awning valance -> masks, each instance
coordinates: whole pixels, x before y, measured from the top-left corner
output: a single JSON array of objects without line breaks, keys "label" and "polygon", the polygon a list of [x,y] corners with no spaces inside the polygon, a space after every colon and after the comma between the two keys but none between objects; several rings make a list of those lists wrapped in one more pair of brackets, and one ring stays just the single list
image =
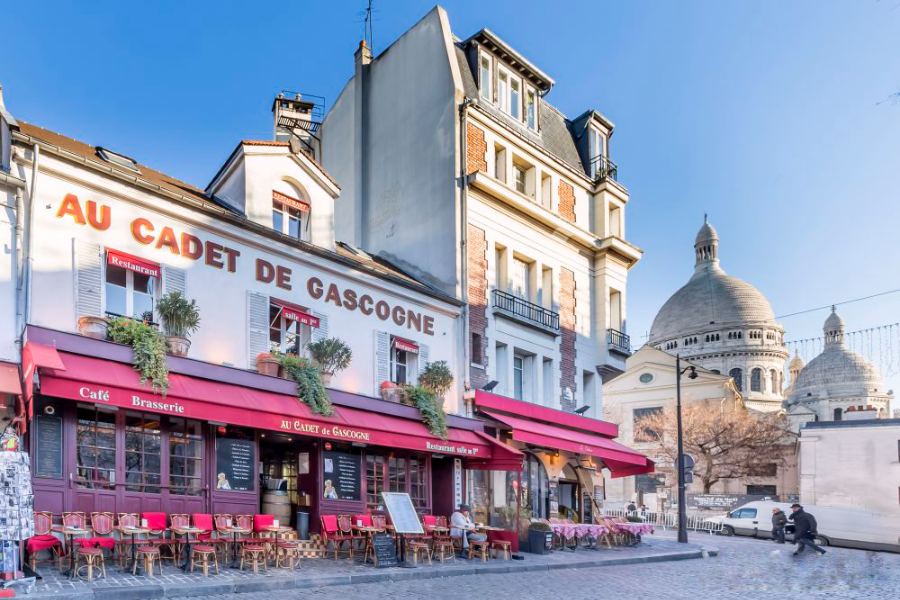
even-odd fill
[{"label": "awning valance", "polygon": [[418,354],[419,350],[419,346],[416,343],[406,339],[394,336],[393,339],[393,346],[399,350],[411,353]]},{"label": "awning valance", "polygon": [[272,298],[270,302],[282,308],[282,316],[289,321],[295,321],[316,328],[320,327],[320,319],[312,315],[304,308],[286,301]]},{"label": "awning valance", "polygon": [[173,373],[169,375],[170,387],[166,396],[152,393],[148,387],[140,384],[138,374],[129,364],[59,352],[65,370],[41,369],[41,393],[45,395],[138,411],[168,414],[182,417],[297,434],[327,439],[443,454],[475,461],[486,461],[492,459],[494,444],[484,435],[473,430],[450,428],[447,441],[433,436],[422,422],[346,406],[335,407],[335,416],[329,417],[314,414],[308,406],[292,396]]},{"label": "awning valance", "polygon": [[306,212],[310,212],[310,204],[304,201],[287,195],[277,191],[273,190],[273,200],[280,203],[300,211]]},{"label": "awning valance", "polygon": [[112,249],[107,249],[107,264],[159,279],[161,275],[160,264]]}]

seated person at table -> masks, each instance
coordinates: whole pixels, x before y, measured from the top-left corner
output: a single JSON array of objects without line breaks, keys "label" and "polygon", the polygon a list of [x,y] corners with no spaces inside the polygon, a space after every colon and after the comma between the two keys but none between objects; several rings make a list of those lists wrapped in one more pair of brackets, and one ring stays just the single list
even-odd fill
[{"label": "seated person at table", "polygon": [[450,533],[451,537],[462,537],[463,549],[467,549],[469,545],[469,541],[486,541],[487,537],[486,534],[476,532],[471,530],[474,526],[474,522],[470,519],[470,507],[466,504],[460,504],[458,510],[451,515],[450,524],[451,528]]}]

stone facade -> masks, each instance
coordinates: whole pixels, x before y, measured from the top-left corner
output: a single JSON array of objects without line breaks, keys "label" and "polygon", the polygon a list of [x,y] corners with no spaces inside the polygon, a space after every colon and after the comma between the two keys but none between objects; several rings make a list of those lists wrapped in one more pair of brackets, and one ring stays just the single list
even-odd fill
[{"label": "stone facade", "polygon": [[488,362],[487,317],[487,291],[488,287],[487,278],[487,245],[485,231],[470,224],[468,228],[467,246],[468,254],[468,294],[470,343],[470,380],[472,388],[480,388],[489,382],[486,370]]},{"label": "stone facade", "polygon": [[[562,268],[560,274],[560,291],[559,295],[561,336],[560,347],[561,358],[560,363],[560,385],[561,389],[560,402],[563,410],[575,410],[576,406],[575,395],[577,391],[576,382],[576,365],[575,332],[576,320],[575,316],[576,302],[575,295],[576,287],[574,273],[568,269]],[[570,395],[566,393],[567,389],[571,391]]]}]

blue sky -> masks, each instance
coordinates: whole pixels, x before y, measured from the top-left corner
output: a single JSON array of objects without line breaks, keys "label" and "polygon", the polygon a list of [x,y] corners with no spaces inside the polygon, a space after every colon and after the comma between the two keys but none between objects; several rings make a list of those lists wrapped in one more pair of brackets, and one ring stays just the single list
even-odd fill
[{"label": "blue sky", "polygon": [[[661,304],[690,276],[693,260],[692,241],[706,211],[720,233],[723,268],[761,288],[778,316],[900,287],[900,103],[880,102],[900,88],[900,0],[705,2],[445,2],[452,28],[462,38],[487,25],[558,81],[547,99],[571,117],[595,107],[617,124],[610,151],[619,168],[619,180],[631,191],[626,227],[627,238],[646,252],[631,274],[628,291],[628,329],[638,345]],[[352,72],[352,54],[362,34],[362,0],[261,5],[235,2],[75,3],[64,2],[16,3],[4,7],[4,54],[0,74],[8,108],[19,118],[87,142],[110,147],[203,188],[240,139],[271,137],[270,99],[282,88],[318,94],[332,102]],[[377,53],[432,8],[431,2],[376,2],[375,49]],[[842,307],[850,331],[900,321],[900,293]],[[782,319],[789,340],[819,336],[827,311]],[[900,375],[886,382],[900,394]],[[896,342],[889,349],[900,360]]]}]

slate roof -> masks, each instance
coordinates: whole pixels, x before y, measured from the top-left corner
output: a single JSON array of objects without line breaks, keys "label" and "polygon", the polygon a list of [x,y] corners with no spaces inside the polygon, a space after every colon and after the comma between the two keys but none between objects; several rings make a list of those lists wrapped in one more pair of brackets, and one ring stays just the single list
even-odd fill
[{"label": "slate roof", "polygon": [[583,176],[588,177],[575,143],[575,137],[572,124],[561,112],[542,98],[540,98],[539,120],[539,132],[534,131],[512,119],[493,104],[483,99],[478,92],[478,87],[462,44],[458,42],[455,46],[457,60],[461,74],[465,96],[474,101],[477,106],[517,133],[548,153],[554,156]]}]

